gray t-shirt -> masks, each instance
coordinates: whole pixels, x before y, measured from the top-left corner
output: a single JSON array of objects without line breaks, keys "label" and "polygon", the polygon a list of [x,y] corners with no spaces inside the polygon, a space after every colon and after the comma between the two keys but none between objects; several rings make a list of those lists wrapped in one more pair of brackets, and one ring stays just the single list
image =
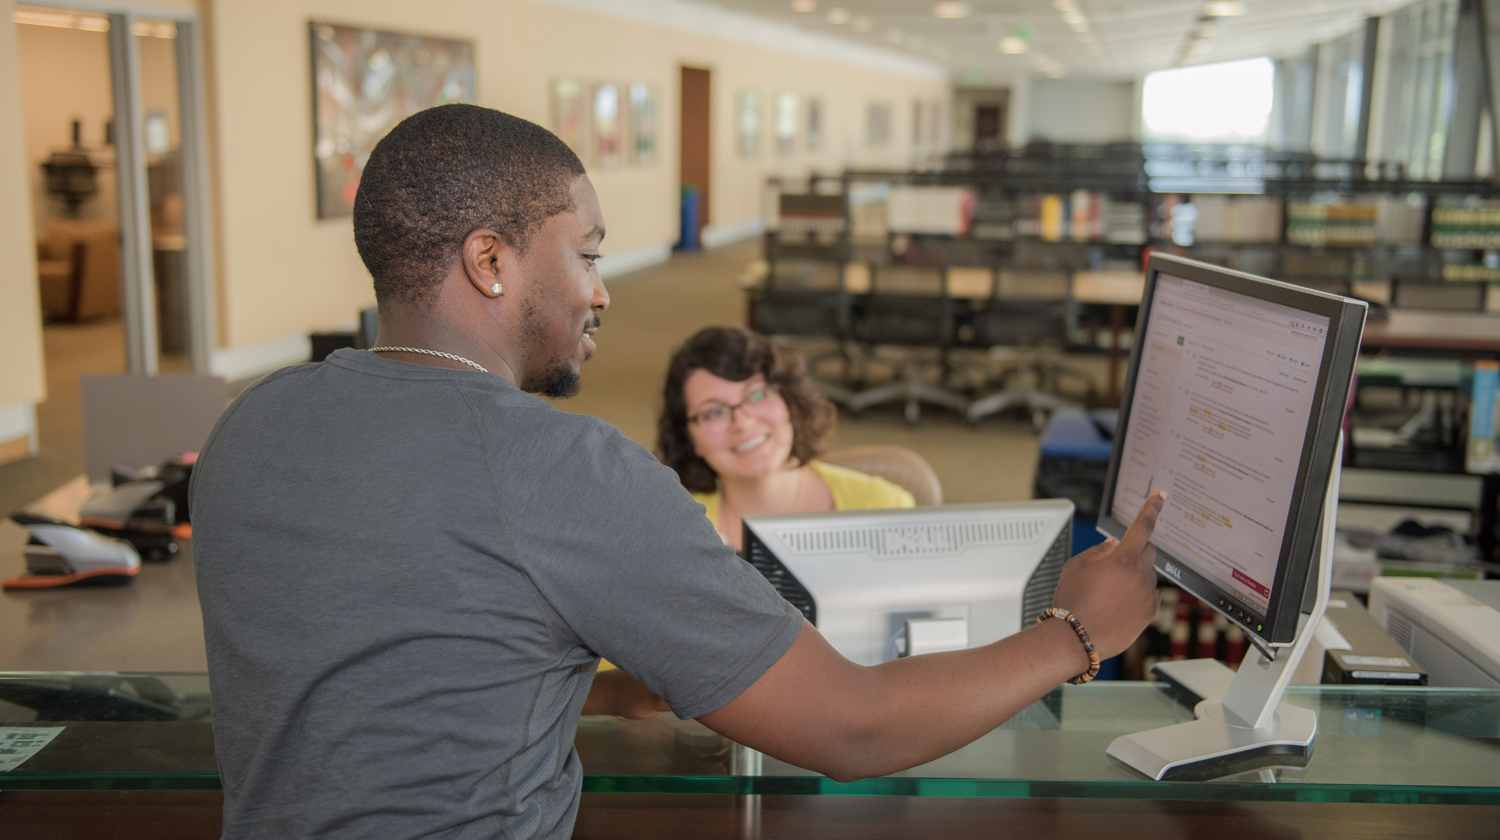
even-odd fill
[{"label": "gray t-shirt", "polygon": [[601,419],[564,413],[495,375],[415,365],[344,349],[322,363],[284,369],[247,390],[219,420],[193,476],[194,551],[208,650],[217,756],[225,791],[224,837],[533,838],[568,837],[576,815],[583,771],[571,743],[600,655],[639,678],[685,719],[718,710],[761,676],[790,647],[801,627],[801,616],[726,546],[670,470]]}]

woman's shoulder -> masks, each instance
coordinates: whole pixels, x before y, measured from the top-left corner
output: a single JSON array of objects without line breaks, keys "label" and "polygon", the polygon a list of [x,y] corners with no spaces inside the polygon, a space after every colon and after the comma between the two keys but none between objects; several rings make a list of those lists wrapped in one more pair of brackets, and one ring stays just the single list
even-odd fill
[{"label": "woman's shoulder", "polygon": [[809,463],[827,483],[834,498],[835,508],[840,510],[914,507],[916,501],[910,492],[894,483],[882,478],[845,467],[814,460]]}]

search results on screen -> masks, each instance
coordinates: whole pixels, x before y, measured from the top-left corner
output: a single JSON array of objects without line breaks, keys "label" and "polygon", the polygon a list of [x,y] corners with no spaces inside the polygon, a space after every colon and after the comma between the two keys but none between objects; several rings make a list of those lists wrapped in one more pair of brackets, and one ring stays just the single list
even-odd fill
[{"label": "search results on screen", "polygon": [[1260,613],[1268,606],[1310,416],[1328,321],[1272,303],[1164,275],[1158,278],[1146,329],[1113,506],[1114,516],[1128,522],[1154,489],[1165,486],[1170,494],[1151,542]]}]

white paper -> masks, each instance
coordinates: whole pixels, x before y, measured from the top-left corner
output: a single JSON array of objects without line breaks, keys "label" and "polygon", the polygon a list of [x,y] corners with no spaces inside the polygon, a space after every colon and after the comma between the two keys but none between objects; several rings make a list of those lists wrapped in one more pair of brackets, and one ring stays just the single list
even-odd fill
[{"label": "white paper", "polygon": [[13,770],[40,751],[64,729],[64,727],[0,727],[0,773]]},{"label": "white paper", "polygon": [[1346,665],[1354,666],[1397,667],[1410,667],[1410,663],[1406,658],[1390,657],[1350,656],[1344,656],[1343,660]]}]

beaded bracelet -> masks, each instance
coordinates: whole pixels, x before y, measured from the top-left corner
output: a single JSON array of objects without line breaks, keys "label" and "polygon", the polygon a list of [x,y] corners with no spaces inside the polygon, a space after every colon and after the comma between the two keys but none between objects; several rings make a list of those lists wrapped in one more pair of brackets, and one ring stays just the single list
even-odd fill
[{"label": "beaded bracelet", "polygon": [[1100,668],[1100,658],[1088,634],[1077,617],[1067,610],[1053,606],[1046,610],[1037,618],[1036,623],[1040,624],[1049,618],[1056,617],[1066,620],[1078,636],[1086,651],[1089,661],[1089,668],[1083,673],[1067,681],[1071,684],[1080,685],[1092,680],[1098,673]]}]

